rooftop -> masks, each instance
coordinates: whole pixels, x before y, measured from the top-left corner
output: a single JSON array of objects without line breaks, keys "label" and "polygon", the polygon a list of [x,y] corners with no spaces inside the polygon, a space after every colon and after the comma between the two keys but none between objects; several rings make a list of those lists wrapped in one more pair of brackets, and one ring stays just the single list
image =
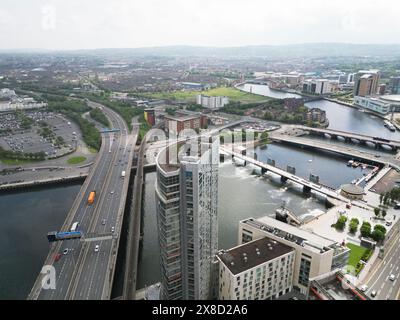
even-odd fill
[{"label": "rooftop", "polygon": [[297,245],[305,247],[306,245],[309,250],[320,253],[325,252],[329,250],[333,250],[337,242],[318,235],[312,232],[302,229],[296,227],[277,220],[268,216],[257,219],[251,218],[241,222],[252,225],[283,239],[293,242]]},{"label": "rooftop", "polygon": [[370,69],[372,70],[361,70],[357,73],[364,73],[364,74],[366,73],[371,74],[375,74],[379,73],[379,70],[375,69]]},{"label": "rooftop", "polygon": [[170,173],[178,171],[180,168],[180,163],[184,162],[189,163],[195,163],[201,161],[202,157],[208,152],[218,152],[218,147],[213,151],[213,143],[219,143],[218,137],[208,137],[208,140],[204,139],[204,137],[199,136],[189,140],[183,141],[179,141],[175,143],[170,144],[160,151],[156,160],[156,165],[160,168],[166,173]]},{"label": "rooftop", "polygon": [[200,118],[202,116],[200,115],[190,115],[174,116],[170,116],[168,115],[164,117],[167,118],[165,119],[176,121],[187,121]]},{"label": "rooftop", "polygon": [[364,189],[356,185],[352,184],[346,184],[341,187],[342,191],[346,192],[345,193],[357,195],[363,195],[364,193]]},{"label": "rooftop", "polygon": [[380,97],[381,99],[389,102],[398,102],[396,103],[400,102],[400,95],[385,95]]},{"label": "rooftop", "polygon": [[286,245],[266,237],[261,239],[250,242],[231,249],[227,251],[222,251],[217,254],[219,258],[234,275],[238,274],[281,256],[293,251],[294,249]]}]

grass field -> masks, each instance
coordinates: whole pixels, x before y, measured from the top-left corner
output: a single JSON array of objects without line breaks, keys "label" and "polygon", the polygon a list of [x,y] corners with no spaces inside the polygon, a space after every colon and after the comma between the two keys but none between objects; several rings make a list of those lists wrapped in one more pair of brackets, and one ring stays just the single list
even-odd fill
[{"label": "grass field", "polygon": [[362,257],[369,249],[359,246],[349,243],[348,242],[347,247],[351,250],[350,253],[348,264],[349,265],[353,266],[355,268]]},{"label": "grass field", "polygon": [[79,164],[86,161],[87,159],[86,157],[80,156],[79,157],[75,157],[68,159],[67,163],[72,165]]},{"label": "grass field", "polygon": [[177,92],[165,93],[155,93],[143,94],[146,98],[161,99],[167,99],[185,101],[189,103],[195,103],[197,94],[202,94],[212,96],[227,96],[231,102],[252,103],[267,101],[268,97],[253,94],[244,92],[239,90],[232,87],[220,87],[201,92],[193,91],[181,91]]}]

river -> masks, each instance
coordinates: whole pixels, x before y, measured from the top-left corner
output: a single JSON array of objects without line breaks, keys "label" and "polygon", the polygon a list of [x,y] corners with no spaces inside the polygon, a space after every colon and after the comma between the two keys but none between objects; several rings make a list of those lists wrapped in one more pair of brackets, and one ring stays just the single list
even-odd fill
[{"label": "river", "polygon": [[[311,197],[305,196],[299,186],[289,184],[284,187],[280,182],[280,178],[276,176],[260,177],[252,175],[252,167],[237,167],[229,161],[220,165],[219,172],[219,203],[218,208],[219,230],[219,249],[227,249],[237,245],[238,221],[251,217],[257,218],[268,215],[274,215],[276,209],[281,206],[283,202],[298,216],[303,218],[320,214],[327,210],[321,196]],[[266,162],[268,158],[274,159],[279,167],[286,168],[286,165],[296,166],[296,174],[304,178],[308,178],[310,173],[319,175],[321,182],[335,188],[339,188],[343,184],[361,177],[370,170],[358,168],[347,167],[347,159],[321,153],[315,153],[290,147],[285,147],[278,145],[269,145],[267,149],[256,149],[259,159]],[[138,271],[138,287],[141,288],[159,281],[160,276],[155,199],[154,193],[156,173],[146,174],[146,180],[144,198],[145,202],[144,211],[144,229],[143,248]]]},{"label": "river", "polygon": [[29,293],[47,255],[49,250],[49,245],[46,236],[49,231],[59,230],[80,189],[80,184],[73,184],[68,186],[35,189],[28,192],[17,192],[2,194],[0,198],[0,299],[25,299]]},{"label": "river", "polygon": [[[62,224],[79,190],[79,184],[66,187],[48,188],[27,192],[4,194],[0,196],[0,299],[25,299],[38,273],[49,248],[45,236],[48,231],[58,229]],[[219,247],[226,249],[236,245],[238,223],[241,219],[273,215],[276,209],[285,201],[288,207],[301,217],[312,216],[326,211],[325,204],[314,197],[305,197],[300,189],[292,186],[282,186],[277,178],[271,177],[270,179],[253,176],[250,168],[237,167],[228,162],[221,165],[219,175]],[[260,159],[265,161],[269,158],[274,159],[279,167],[285,168],[289,165],[295,166],[298,175],[307,178],[312,173],[319,176],[322,183],[337,188],[342,184],[361,177],[366,171],[346,167],[346,159],[329,155],[276,145],[270,145],[266,150],[256,150]],[[160,275],[154,189],[155,173],[146,174],[146,185],[144,195],[144,237],[138,273],[138,288],[159,281]],[[400,140],[399,132],[393,133],[386,129],[379,118],[339,104],[323,100],[309,103],[307,107],[318,107],[326,111],[330,122],[329,128]],[[291,97],[295,95],[272,90],[265,86],[252,85],[254,93],[262,94],[279,98]]]},{"label": "river", "polygon": [[[330,124],[329,129],[358,133],[372,136],[376,136],[396,140],[400,140],[400,131],[392,132],[384,127],[383,120],[376,116],[368,113],[362,112],[357,109],[326,100],[320,100],[306,103],[306,107],[314,108],[316,107],[326,111]],[[300,97],[299,95],[272,90],[266,85],[245,84],[239,89],[249,92],[279,99],[282,99],[290,97]]]}]

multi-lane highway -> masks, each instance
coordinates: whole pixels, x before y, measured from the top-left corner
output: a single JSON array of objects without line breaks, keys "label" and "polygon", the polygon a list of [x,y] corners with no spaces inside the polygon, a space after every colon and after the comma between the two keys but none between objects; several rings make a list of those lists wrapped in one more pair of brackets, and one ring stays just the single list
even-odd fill
[{"label": "multi-lane highway", "polygon": [[[400,273],[400,234],[395,235],[396,238],[388,249],[383,259],[373,272],[366,283],[368,287],[366,292],[368,296],[376,300],[398,300],[400,293],[400,281],[399,277]],[[394,280],[389,279],[391,275],[394,275]],[[375,297],[371,296],[372,292],[376,293]]]},{"label": "multi-lane highway", "polygon": [[[84,239],[67,241],[54,244],[50,247],[50,252],[44,265],[54,265],[56,272],[56,290],[45,290],[41,288],[42,275],[39,276],[29,297],[31,299],[109,299],[111,292],[124,209],[132,162],[133,152],[138,135],[139,128],[135,125],[131,134],[122,118],[113,111],[98,104],[89,102],[90,107],[100,107],[110,120],[112,127],[121,130],[116,133],[107,133],[102,135],[102,146],[97,159],[88,176],[61,230],[68,231],[74,222],[79,222],[78,229],[84,233]],[[87,200],[91,191],[96,191],[95,202],[89,206]],[[62,254],[61,259],[57,261],[53,260],[57,254]],[[126,171],[126,178],[122,177],[122,171]]]}]

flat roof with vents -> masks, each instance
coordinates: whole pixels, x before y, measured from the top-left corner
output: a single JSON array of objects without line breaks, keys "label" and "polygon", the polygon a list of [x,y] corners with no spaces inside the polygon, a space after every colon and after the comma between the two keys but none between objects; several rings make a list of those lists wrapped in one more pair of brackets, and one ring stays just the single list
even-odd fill
[{"label": "flat roof with vents", "polygon": [[268,238],[263,238],[239,246],[226,251],[220,251],[218,254],[219,260],[235,275],[262,264],[271,260],[273,260],[294,250],[294,249],[286,245]]}]

